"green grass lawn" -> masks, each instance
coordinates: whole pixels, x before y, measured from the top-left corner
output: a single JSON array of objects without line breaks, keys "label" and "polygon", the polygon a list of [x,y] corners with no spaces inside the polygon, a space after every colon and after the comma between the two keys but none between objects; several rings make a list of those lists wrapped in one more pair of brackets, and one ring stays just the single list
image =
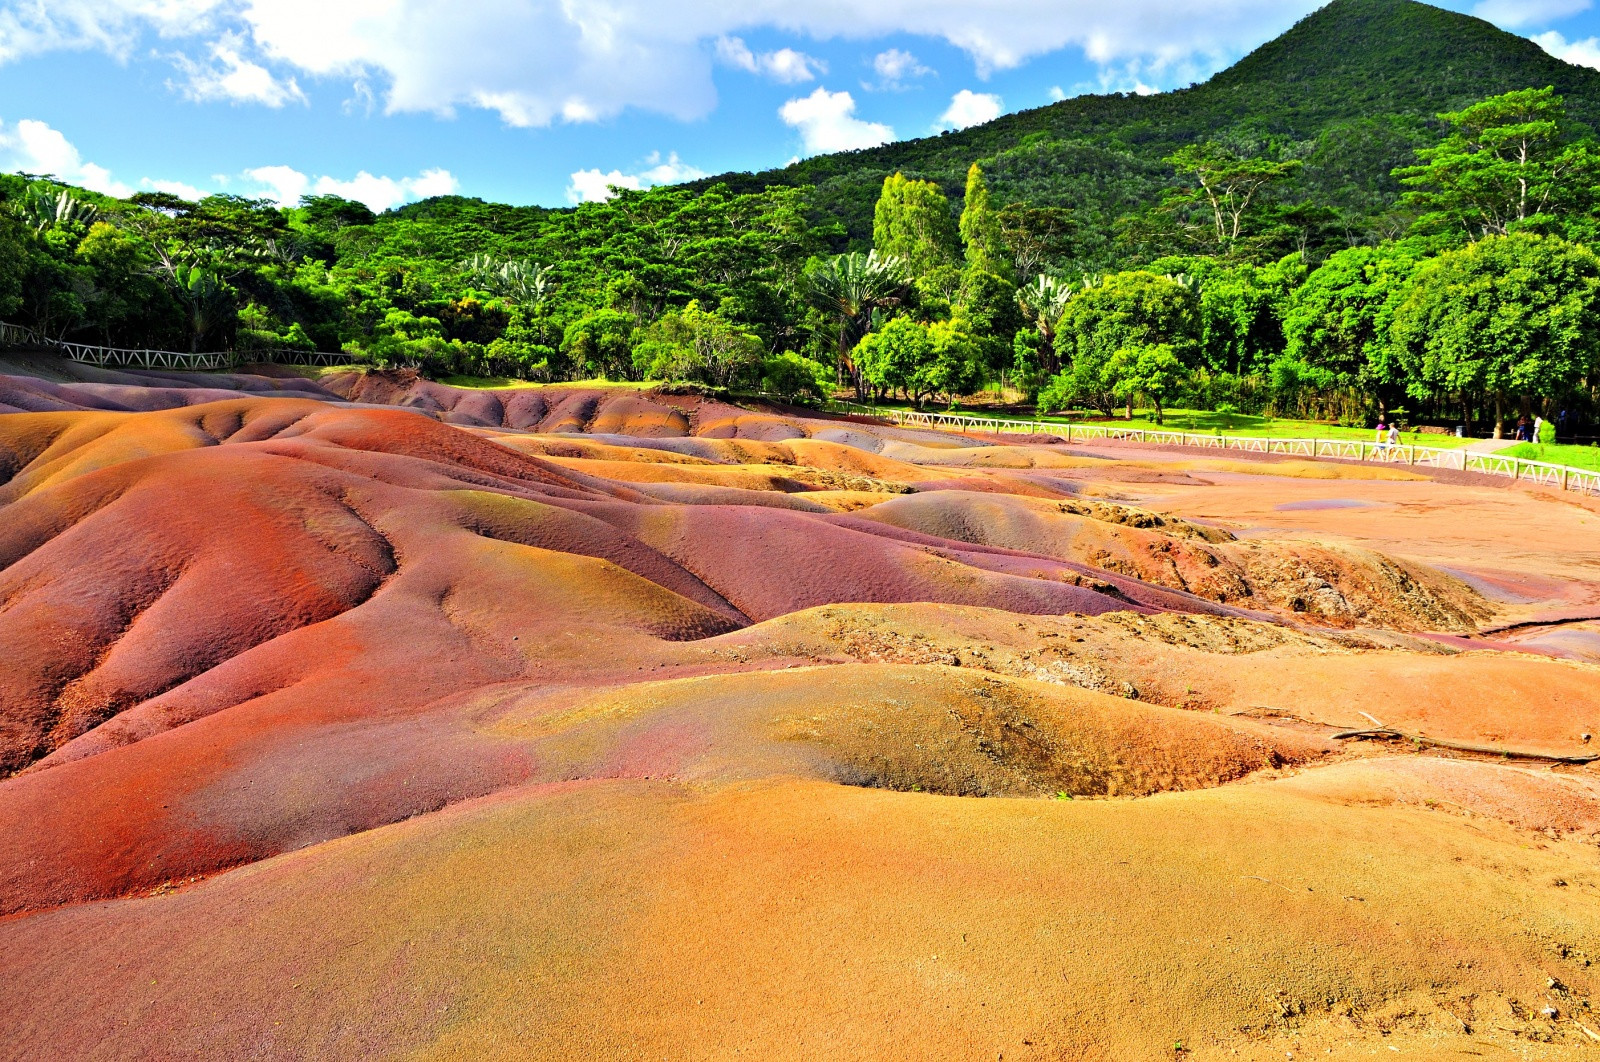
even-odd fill
[{"label": "green grass lawn", "polygon": [[1600,447],[1565,444],[1549,444],[1521,443],[1501,451],[1502,455],[1572,467],[1600,471]]},{"label": "green grass lawn", "polygon": [[[1164,423],[1157,426],[1150,411],[1136,410],[1132,421],[1120,417],[1088,419],[1053,415],[1036,418],[1049,423],[1072,424],[1186,432],[1279,438],[1314,438],[1356,441],[1375,441],[1373,428],[1349,428],[1312,421],[1238,414],[1222,414],[1204,410],[1170,409],[1164,411]],[[1458,447],[1474,440],[1448,435],[1407,431],[1402,433],[1402,444],[1448,449]],[[1022,421],[1035,419],[1014,413],[990,413],[980,410],[957,410],[959,414]],[[883,407],[911,409],[906,403],[881,403]]]}]

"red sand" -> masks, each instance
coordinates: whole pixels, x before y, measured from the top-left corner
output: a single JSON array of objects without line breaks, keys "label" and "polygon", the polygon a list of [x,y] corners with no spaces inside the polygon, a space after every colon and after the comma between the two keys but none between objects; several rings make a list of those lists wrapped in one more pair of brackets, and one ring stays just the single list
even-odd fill
[{"label": "red sand", "polygon": [[[1600,725],[1600,673],[1592,664],[1489,649],[1463,653],[1413,633],[1470,633],[1600,598],[1591,510],[1543,494],[1347,475],[1342,469],[1067,454],[1058,446],[986,447],[666,396],[562,389],[470,393],[388,376],[326,383],[376,409],[325,397],[239,397],[137,412],[66,410],[0,416],[0,771],[0,935],[4,1057],[53,1048],[74,1057],[443,1055],[447,1056],[1053,1058],[1365,1057],[1392,1044],[1423,1058],[1508,1050],[1561,1058],[1590,1041],[1597,803],[1593,769],[1330,739],[1375,717],[1407,734],[1547,756],[1584,755]],[[108,403],[155,402],[145,384],[98,381]],[[1507,522],[1551,529],[1542,542],[1507,535]]]}]

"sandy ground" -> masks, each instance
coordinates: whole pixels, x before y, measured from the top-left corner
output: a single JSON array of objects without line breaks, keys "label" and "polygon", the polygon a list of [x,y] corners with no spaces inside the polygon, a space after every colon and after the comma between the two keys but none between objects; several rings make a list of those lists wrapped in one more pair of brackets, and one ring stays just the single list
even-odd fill
[{"label": "sandy ground", "polygon": [[1588,761],[1600,728],[1600,510],[1536,489],[1332,463],[1228,460],[1130,446],[1003,445],[631,391],[475,395],[403,378],[278,386],[265,378],[49,378],[9,376],[0,431],[0,872],[0,1058],[683,1058],[1018,1059],[1583,1058],[1600,1051],[1593,962],[1600,960],[1600,774]]}]

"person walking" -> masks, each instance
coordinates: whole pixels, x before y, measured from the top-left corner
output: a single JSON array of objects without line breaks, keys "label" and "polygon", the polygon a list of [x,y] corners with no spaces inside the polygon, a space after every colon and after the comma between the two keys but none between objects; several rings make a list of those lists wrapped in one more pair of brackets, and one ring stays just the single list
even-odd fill
[{"label": "person walking", "polygon": [[1392,450],[1396,452],[1401,442],[1401,432],[1397,421],[1392,421],[1389,426],[1387,437],[1388,447]]},{"label": "person walking", "polygon": [[1385,421],[1380,418],[1375,430],[1375,437],[1374,442],[1379,447],[1380,451],[1384,448],[1387,436],[1387,427]]},{"label": "person walking", "polygon": [[1536,443],[1541,441],[1541,432],[1544,422],[1541,415],[1537,415],[1534,419],[1531,432],[1531,441]]}]

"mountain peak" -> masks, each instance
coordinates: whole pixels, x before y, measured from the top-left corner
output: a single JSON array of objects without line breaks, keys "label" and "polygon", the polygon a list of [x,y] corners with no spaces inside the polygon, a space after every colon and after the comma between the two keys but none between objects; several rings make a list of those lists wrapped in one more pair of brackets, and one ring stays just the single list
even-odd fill
[{"label": "mountain peak", "polygon": [[1220,90],[1247,88],[1254,95],[1269,87],[1300,96],[1299,104],[1313,114],[1334,102],[1342,111],[1369,101],[1391,112],[1400,100],[1411,113],[1432,114],[1511,89],[1552,86],[1568,98],[1575,117],[1592,125],[1600,115],[1600,72],[1571,65],[1551,56],[1531,40],[1503,30],[1482,19],[1411,0],[1334,0],[1212,79],[1205,87]]}]

